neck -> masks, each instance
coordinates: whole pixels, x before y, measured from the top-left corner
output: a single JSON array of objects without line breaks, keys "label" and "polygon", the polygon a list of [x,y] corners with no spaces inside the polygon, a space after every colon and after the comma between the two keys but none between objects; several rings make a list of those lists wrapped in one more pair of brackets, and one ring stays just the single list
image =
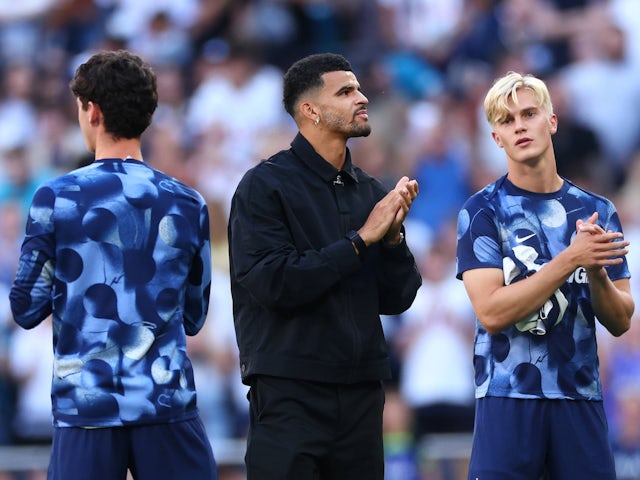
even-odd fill
[{"label": "neck", "polygon": [[338,170],[343,167],[346,157],[346,140],[342,137],[330,136],[315,127],[308,129],[300,129],[300,133],[306,138],[320,156]]},{"label": "neck", "polygon": [[508,177],[511,182],[518,187],[531,192],[542,193],[552,193],[557,191],[563,186],[563,181],[557,172],[556,161],[552,149],[548,149],[544,154],[539,157],[530,159],[526,161],[515,161],[508,157]]},{"label": "neck", "polygon": [[96,142],[95,157],[96,159],[107,158],[119,158],[124,159],[128,157],[141,161],[143,160],[141,150],[140,139],[124,139],[112,140],[110,137],[108,140]]},{"label": "neck", "polygon": [[544,173],[531,171],[523,174],[520,172],[509,171],[508,176],[509,180],[515,185],[520,188],[531,192],[542,193],[552,193],[560,190],[563,184],[562,178],[561,178],[554,169],[553,171]]}]

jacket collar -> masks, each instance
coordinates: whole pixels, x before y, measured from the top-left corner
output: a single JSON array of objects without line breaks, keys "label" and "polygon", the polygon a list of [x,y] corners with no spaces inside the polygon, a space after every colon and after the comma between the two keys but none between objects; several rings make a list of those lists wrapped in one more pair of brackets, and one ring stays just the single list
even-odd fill
[{"label": "jacket collar", "polygon": [[346,153],[345,162],[341,170],[337,169],[316,152],[313,147],[301,133],[298,133],[291,143],[293,153],[305,164],[325,181],[330,182],[334,180],[338,174],[345,174],[350,177],[357,184],[358,180],[354,167],[352,163],[349,148],[346,149]]}]

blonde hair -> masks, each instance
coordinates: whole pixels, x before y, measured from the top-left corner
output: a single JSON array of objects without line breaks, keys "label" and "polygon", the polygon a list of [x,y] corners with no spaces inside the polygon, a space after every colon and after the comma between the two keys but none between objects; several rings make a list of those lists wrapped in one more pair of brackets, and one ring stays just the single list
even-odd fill
[{"label": "blonde hair", "polygon": [[545,83],[541,80],[529,74],[523,75],[517,72],[509,71],[506,75],[496,80],[486,96],[484,102],[484,109],[487,120],[491,126],[505,119],[509,112],[508,104],[511,99],[515,105],[518,105],[518,99],[517,94],[518,90],[525,88],[532,91],[539,107],[545,111],[549,115],[553,114],[553,108],[549,92]]}]

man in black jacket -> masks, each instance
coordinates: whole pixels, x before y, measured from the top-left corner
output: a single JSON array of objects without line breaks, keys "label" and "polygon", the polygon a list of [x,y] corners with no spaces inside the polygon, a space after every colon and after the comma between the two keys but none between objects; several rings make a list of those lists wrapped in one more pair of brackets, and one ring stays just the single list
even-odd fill
[{"label": "man in black jacket", "polygon": [[418,191],[417,181],[403,177],[391,191],[352,163],[346,144],[349,138],[370,135],[366,99],[348,61],[337,54],[313,54],[294,63],[284,76],[283,104],[300,129],[288,150],[281,151],[248,171],[239,184],[232,202],[229,225],[231,279],[235,322],[243,381],[250,386],[250,426],[246,456],[248,480],[294,479],[383,480],[382,412],[385,398],[382,381],[390,376],[387,351],[379,314],[400,314],[410,306],[422,281],[404,237],[403,222]]}]

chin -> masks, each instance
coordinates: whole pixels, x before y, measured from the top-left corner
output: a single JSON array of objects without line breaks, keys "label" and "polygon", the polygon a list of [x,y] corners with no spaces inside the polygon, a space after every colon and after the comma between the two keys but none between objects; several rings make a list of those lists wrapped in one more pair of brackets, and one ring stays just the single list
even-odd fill
[{"label": "chin", "polygon": [[369,124],[365,124],[367,125],[359,126],[357,127],[352,130],[349,136],[352,137],[365,137],[369,136],[371,132],[371,128]]}]

